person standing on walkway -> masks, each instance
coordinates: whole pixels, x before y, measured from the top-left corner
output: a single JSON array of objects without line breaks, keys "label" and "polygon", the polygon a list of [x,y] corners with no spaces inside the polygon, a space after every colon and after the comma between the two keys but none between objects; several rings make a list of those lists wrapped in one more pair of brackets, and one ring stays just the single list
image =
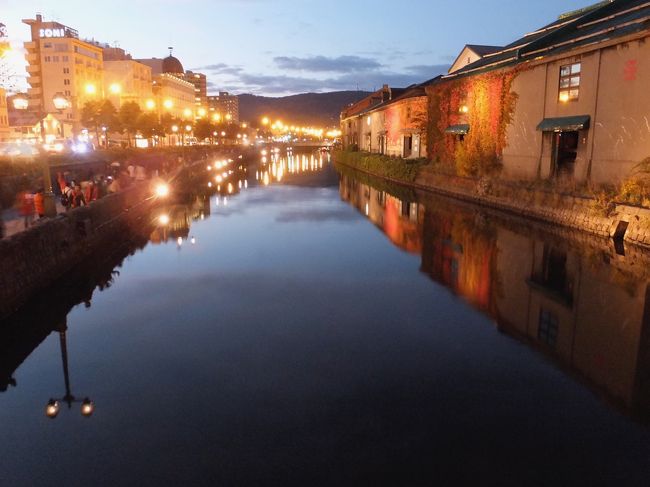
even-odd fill
[{"label": "person standing on walkway", "polygon": [[111,194],[119,192],[121,190],[121,186],[119,180],[119,178],[115,178],[110,181],[110,182],[107,187],[107,193]]},{"label": "person standing on walkway", "polygon": [[62,195],[67,185],[67,183],[63,173],[59,172],[57,174],[57,180],[61,193]]},{"label": "person standing on walkway", "polygon": [[90,202],[95,201],[98,199],[98,188],[94,181],[92,180],[90,181],[89,181],[85,189],[85,201],[89,204]]},{"label": "person standing on walkway", "polygon": [[61,199],[61,203],[63,207],[64,207],[66,211],[70,210],[72,206],[73,192],[72,188],[66,184],[66,185],[62,190]]},{"label": "person standing on walkway", "polygon": [[86,206],[87,204],[85,197],[80,185],[76,184],[73,191],[72,196],[72,207],[77,208],[81,206]]},{"label": "person standing on walkway", "polygon": [[134,172],[135,176],[135,180],[139,182],[144,181],[146,178],[146,171],[144,167],[139,164],[135,166],[135,170]]},{"label": "person standing on walkway", "polygon": [[40,187],[34,195],[34,205],[37,216],[38,215],[39,219],[45,217],[44,200],[44,189]]},{"label": "person standing on walkway", "polygon": [[34,199],[33,194],[25,190],[18,194],[17,202],[19,209],[19,214],[23,217],[24,221],[24,228],[27,229],[33,223],[34,209]]}]

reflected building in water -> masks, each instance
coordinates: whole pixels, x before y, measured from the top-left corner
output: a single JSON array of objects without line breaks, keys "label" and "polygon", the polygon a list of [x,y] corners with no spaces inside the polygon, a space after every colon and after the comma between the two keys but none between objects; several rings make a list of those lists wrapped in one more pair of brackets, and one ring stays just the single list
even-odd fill
[{"label": "reflected building in water", "polygon": [[361,212],[381,230],[385,233],[396,246],[410,253],[418,254],[422,253],[422,236],[424,208],[421,204],[398,198],[384,191],[359,182],[346,176],[342,176],[340,187],[341,198],[351,204]]},{"label": "reflected building in water", "polygon": [[500,331],[512,336],[550,358],[562,369],[610,401],[625,408],[636,416],[647,419],[650,402],[650,305],[646,262],[650,256],[639,252],[634,259],[617,255],[614,246],[605,241],[581,242],[548,234],[469,206],[463,207],[432,195],[406,195],[404,200],[343,175],[340,184],[341,197],[369,218],[398,247],[408,252],[421,254],[421,270],[493,319]]}]

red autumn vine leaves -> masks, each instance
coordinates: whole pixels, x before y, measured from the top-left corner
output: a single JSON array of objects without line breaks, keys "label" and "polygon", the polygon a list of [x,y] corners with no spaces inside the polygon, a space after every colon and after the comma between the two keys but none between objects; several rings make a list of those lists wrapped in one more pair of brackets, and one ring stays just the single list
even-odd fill
[{"label": "red autumn vine leaves", "polygon": [[[429,158],[435,161],[455,165],[458,174],[472,176],[488,173],[498,167],[501,155],[506,144],[506,129],[512,118],[518,94],[512,92],[512,83],[520,70],[490,72],[454,80],[446,81],[426,87],[429,98],[429,116],[428,138]],[[450,125],[468,124],[471,128],[461,143],[457,137],[444,133]]]}]

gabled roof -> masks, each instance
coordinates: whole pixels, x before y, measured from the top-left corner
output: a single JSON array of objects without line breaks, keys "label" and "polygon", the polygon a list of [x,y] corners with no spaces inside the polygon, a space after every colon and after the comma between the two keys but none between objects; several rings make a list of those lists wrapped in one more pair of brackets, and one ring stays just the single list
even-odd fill
[{"label": "gabled roof", "polygon": [[482,45],[472,44],[468,44],[464,47],[470,49],[478,55],[482,56],[496,52],[504,48],[501,46]]},{"label": "gabled roof", "polygon": [[381,89],[372,93],[356,103],[349,106],[342,110],[341,114],[341,118],[344,119],[354,116],[359,116],[375,109],[380,106],[383,106],[400,97],[415,85],[405,88],[391,88],[386,85]]},{"label": "gabled roof", "polygon": [[460,69],[452,74],[444,75],[442,79],[456,77],[480,71],[500,68],[531,60],[542,55],[556,54],[581,46],[645,30],[650,30],[650,2],[646,0],[610,0],[562,16],[557,20],[509,44],[500,50],[486,55],[481,59]]},{"label": "gabled roof", "polygon": [[[453,73],[463,68],[463,65],[457,66],[461,60],[461,59],[465,60],[465,54],[469,52],[481,58],[488,54],[500,51],[504,47],[500,46],[492,46],[472,44],[466,44],[460,52],[454,61],[451,65],[448,72]],[[470,63],[471,58],[468,58],[468,62],[464,64],[466,65]]]},{"label": "gabled roof", "polygon": [[367,108],[367,109],[357,114],[358,115],[362,115],[382,109],[388,106],[407,99],[426,96],[425,87],[426,83],[421,83],[423,84],[412,85],[406,88],[397,89],[393,89],[393,94],[397,91],[400,93],[396,96],[393,96],[392,98],[381,103]]}]

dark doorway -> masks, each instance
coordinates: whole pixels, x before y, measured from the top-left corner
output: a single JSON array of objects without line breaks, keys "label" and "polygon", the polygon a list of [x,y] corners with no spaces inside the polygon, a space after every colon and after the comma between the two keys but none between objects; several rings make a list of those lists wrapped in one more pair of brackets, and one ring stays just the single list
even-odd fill
[{"label": "dark doorway", "polygon": [[553,152],[554,156],[554,174],[556,177],[567,176],[573,176],[577,152],[579,137],[578,131],[567,131],[565,132],[559,132],[554,134],[554,148]]},{"label": "dark doorway", "polygon": [[410,136],[404,136],[404,144],[403,157],[406,158],[410,157],[412,153],[413,140],[412,136],[408,135]]}]

